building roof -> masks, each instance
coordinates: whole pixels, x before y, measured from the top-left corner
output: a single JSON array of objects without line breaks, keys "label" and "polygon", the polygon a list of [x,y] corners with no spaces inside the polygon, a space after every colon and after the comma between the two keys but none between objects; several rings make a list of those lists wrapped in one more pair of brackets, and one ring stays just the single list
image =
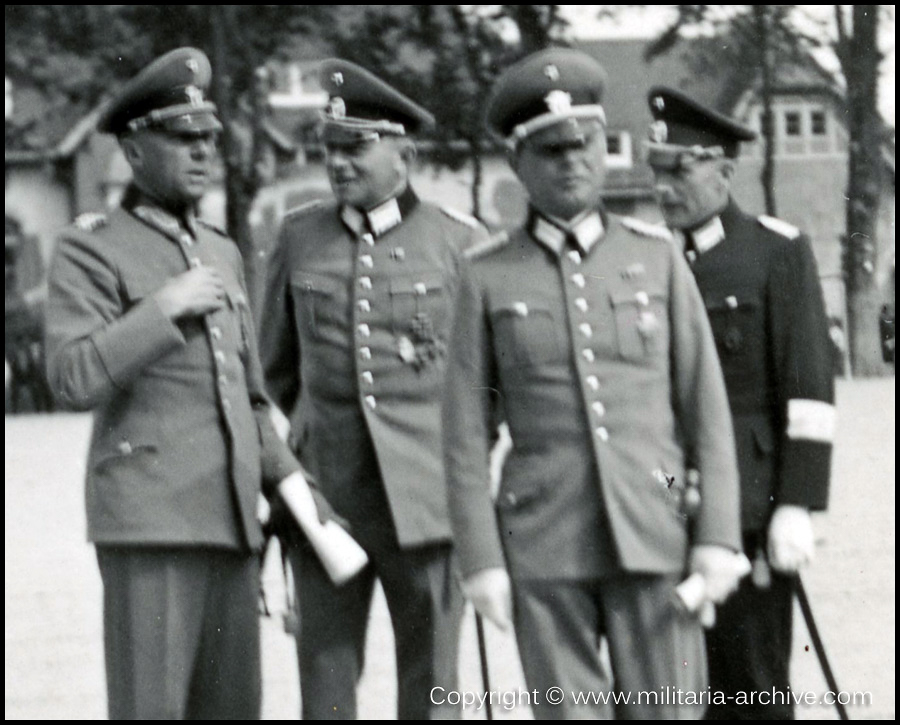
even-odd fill
[{"label": "building roof", "polygon": [[65,159],[75,153],[94,131],[104,104],[90,106],[84,103],[72,103],[62,98],[52,98],[33,86],[11,79],[12,105],[12,115],[6,119],[7,129],[5,152],[5,163],[26,164]]}]

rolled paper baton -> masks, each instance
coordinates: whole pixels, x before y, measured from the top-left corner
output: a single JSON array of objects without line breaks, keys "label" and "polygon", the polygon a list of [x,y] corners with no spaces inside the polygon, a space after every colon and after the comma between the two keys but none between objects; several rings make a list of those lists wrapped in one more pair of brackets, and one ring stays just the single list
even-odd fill
[{"label": "rolled paper baton", "polygon": [[351,535],[333,520],[321,523],[316,505],[306,480],[300,472],[296,472],[284,480],[279,486],[279,493],[313,548],[333,583],[338,586],[348,581],[361,571],[368,563],[368,557],[365,551]]}]

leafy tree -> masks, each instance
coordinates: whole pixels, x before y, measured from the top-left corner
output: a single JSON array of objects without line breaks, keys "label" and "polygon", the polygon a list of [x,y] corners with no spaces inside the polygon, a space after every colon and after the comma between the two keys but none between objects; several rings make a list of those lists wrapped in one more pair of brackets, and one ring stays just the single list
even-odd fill
[{"label": "leafy tree", "polygon": [[428,160],[435,165],[457,169],[468,163],[472,164],[472,214],[482,215],[479,201],[482,176],[482,154],[495,146],[484,127],[484,104],[494,80],[501,70],[525,54],[561,39],[566,26],[556,6],[427,6],[342,6],[359,10],[344,15],[344,22],[330,29],[328,39],[336,53],[367,68],[425,106],[437,117],[437,128],[429,146]]},{"label": "leafy tree", "polygon": [[[330,24],[332,7],[284,5],[214,5],[52,6],[6,5],[6,70],[26,77],[58,104],[95,104],[157,56],[176,47],[190,45],[202,49],[212,60],[214,77],[211,95],[218,108],[224,127],[222,145],[225,173],[227,230],[244,254],[250,288],[255,284],[255,258],[248,217],[253,200],[265,179],[262,173],[265,138],[263,131],[266,114],[266,78],[261,72],[267,62],[290,46],[298,38],[315,36],[322,25]],[[26,130],[7,128],[7,143],[22,144],[29,142]]]},{"label": "leafy tree", "polygon": [[779,85],[779,69],[795,66],[811,66],[810,51],[821,45],[820,40],[802,31],[795,21],[797,6],[719,6],[691,5],[677,7],[677,12],[671,23],[647,49],[646,56],[651,59],[672,51],[686,31],[702,31],[713,39],[709,41],[701,39],[691,42],[687,50],[688,62],[698,75],[725,76],[730,80],[725,86],[725,97],[718,99],[720,106],[729,107],[738,99],[733,94],[742,92],[747,87],[757,87],[762,105],[761,132],[764,148],[764,160],[760,178],[763,189],[766,213],[775,216],[777,212],[774,186],[775,172],[774,154],[775,136],[773,101]]}]

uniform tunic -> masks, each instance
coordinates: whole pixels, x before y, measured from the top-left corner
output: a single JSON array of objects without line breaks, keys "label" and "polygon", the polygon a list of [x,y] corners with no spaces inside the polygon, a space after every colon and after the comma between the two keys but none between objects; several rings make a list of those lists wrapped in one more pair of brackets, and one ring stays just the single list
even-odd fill
[{"label": "uniform tunic", "polygon": [[732,202],[724,212],[695,233],[705,250],[687,248],[692,270],[706,304],[724,373],[735,430],[741,479],[742,529],[748,532],[764,532],[774,505],[793,504],[820,511],[827,506],[831,448],[835,423],[833,380],[827,322],[815,261],[808,239],[786,223],[766,217],[759,219],[745,214]]},{"label": "uniform tunic", "polygon": [[383,484],[399,545],[409,547],[450,539],[440,433],[440,408],[450,324],[459,278],[461,251],[487,235],[481,226],[421,201],[409,190],[365,218],[353,209],[324,204],[303,208],[286,219],[277,250],[272,257],[262,333],[262,353],[269,389],[278,405],[292,417],[293,444],[303,462],[319,480],[322,492],[339,514],[357,520],[366,518],[365,507],[359,506],[360,484],[373,476]]},{"label": "uniform tunic", "polygon": [[[451,353],[445,413],[445,431],[451,510],[464,575],[507,562],[514,578],[586,579],[619,570],[673,575],[684,570],[689,542],[739,547],[737,476],[731,427],[721,372],[699,294],[675,246],[627,220],[595,214],[580,225],[583,238],[566,247],[565,232],[534,212],[528,225],[512,235],[508,242],[475,258],[462,286]],[[498,393],[514,445],[505,463],[496,516],[487,491],[487,450],[492,412],[491,390]],[[688,466],[700,471],[702,504],[691,528],[682,503]]]},{"label": "uniform tunic", "polygon": [[[272,431],[243,279],[242,262],[236,246],[220,232],[198,221],[190,230],[165,211],[134,192],[127,195],[124,208],[114,211],[93,229],[69,228],[60,238],[50,273],[47,319],[48,378],[55,395],[65,408],[96,411],[88,461],[86,496],[89,540],[102,544],[202,545],[250,550],[263,543],[255,511],[262,481],[272,486],[300,467]],[[199,263],[215,268],[224,279],[228,304],[210,315],[173,322],[164,316],[151,295],[170,279]]]}]

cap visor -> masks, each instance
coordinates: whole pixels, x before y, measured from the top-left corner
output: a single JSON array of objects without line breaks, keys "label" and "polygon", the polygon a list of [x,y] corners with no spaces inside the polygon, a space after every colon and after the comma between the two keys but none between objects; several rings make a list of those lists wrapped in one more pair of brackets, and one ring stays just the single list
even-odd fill
[{"label": "cap visor", "polygon": [[170,118],[160,122],[158,127],[168,132],[181,134],[217,132],[222,130],[223,126],[214,113],[210,112],[197,112],[193,113],[187,113]]}]

